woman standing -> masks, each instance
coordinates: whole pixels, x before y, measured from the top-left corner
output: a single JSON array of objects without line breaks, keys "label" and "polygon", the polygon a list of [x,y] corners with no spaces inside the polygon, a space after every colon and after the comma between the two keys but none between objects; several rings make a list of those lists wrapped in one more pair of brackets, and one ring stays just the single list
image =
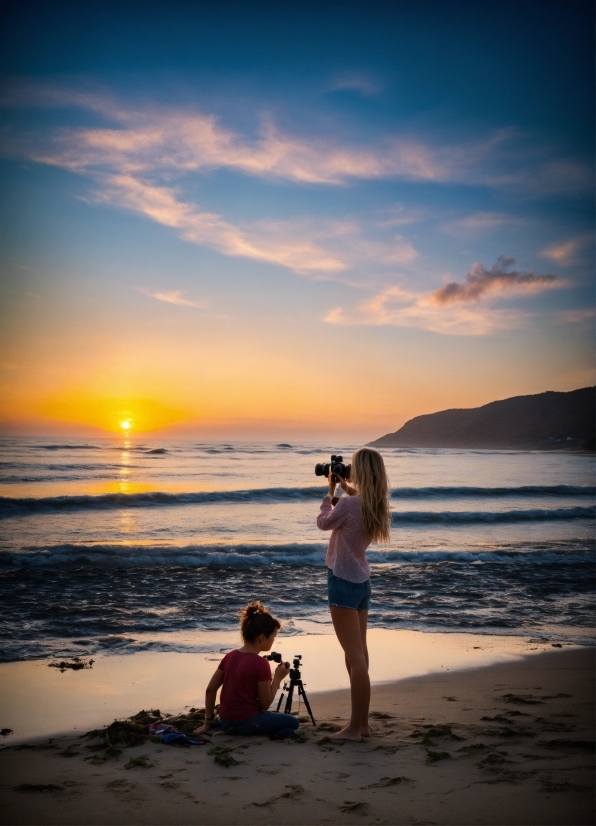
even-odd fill
[{"label": "woman standing", "polygon": [[[369,736],[368,714],[370,698],[370,681],[368,673],[368,653],[366,641],[367,621],[371,595],[370,570],[365,551],[372,542],[386,542],[389,538],[390,516],[388,497],[388,483],[383,459],[377,451],[361,447],[352,457],[350,485],[342,478],[337,479],[330,473],[328,494],[324,496],[316,525],[322,530],[332,530],[326,558],[328,569],[328,600],[334,629],[345,654],[345,660],[350,679],[352,711],[349,725],[333,735],[333,739],[360,741],[364,737]],[[341,497],[333,508],[333,498],[338,482],[348,495]]]}]

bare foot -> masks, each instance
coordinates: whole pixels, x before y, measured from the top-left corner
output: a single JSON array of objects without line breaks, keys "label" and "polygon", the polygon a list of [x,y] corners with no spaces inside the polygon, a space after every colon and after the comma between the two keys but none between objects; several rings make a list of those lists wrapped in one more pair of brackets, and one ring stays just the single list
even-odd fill
[{"label": "bare foot", "polygon": [[367,726],[365,728],[361,729],[361,736],[367,738],[371,736],[370,728],[371,727]]},{"label": "bare foot", "polygon": [[348,726],[340,731],[330,736],[330,740],[347,740],[351,741],[360,742],[362,738],[360,733]]}]

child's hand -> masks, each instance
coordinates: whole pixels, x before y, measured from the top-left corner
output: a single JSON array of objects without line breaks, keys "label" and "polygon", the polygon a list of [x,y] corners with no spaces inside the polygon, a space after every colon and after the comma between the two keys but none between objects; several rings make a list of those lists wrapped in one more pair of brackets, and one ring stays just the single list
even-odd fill
[{"label": "child's hand", "polygon": [[274,676],[280,680],[280,681],[284,679],[288,674],[290,670],[290,663],[280,663],[275,670]]}]

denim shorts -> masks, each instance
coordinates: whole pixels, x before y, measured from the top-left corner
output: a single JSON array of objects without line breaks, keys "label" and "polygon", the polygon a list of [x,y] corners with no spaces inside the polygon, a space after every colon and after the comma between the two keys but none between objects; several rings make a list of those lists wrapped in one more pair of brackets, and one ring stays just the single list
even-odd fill
[{"label": "denim shorts", "polygon": [[360,583],[354,583],[334,575],[331,569],[328,569],[328,602],[329,606],[333,606],[349,608],[360,610],[368,610],[370,606],[371,594],[371,588],[370,579]]}]

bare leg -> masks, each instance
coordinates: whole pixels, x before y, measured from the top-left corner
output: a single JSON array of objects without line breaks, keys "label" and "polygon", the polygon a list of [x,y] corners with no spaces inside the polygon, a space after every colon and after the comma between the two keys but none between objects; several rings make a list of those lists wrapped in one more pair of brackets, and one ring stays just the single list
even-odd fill
[{"label": "bare leg", "polygon": [[[369,664],[369,657],[366,638],[367,632],[367,625],[368,611],[364,610],[359,610],[358,615],[362,644],[368,672]],[[365,712],[362,719],[361,735],[365,737],[370,736],[370,731],[368,719],[370,698],[370,691],[369,693],[369,701],[366,706]]]},{"label": "bare leg", "polygon": [[366,647],[363,643],[360,614],[366,614],[355,609],[331,606],[330,610],[335,631],[339,641],[345,653],[350,677],[351,689],[352,711],[349,725],[332,737],[336,739],[348,739],[358,741],[362,740],[362,729],[366,730],[370,697],[370,682],[368,674],[367,652]]}]

